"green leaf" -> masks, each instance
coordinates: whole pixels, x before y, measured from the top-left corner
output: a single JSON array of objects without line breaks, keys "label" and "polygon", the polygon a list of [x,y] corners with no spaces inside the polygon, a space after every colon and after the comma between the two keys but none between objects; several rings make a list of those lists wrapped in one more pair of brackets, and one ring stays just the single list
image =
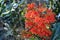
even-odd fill
[{"label": "green leaf", "polygon": [[40,38],[36,37],[31,37],[30,40],[42,40]]},{"label": "green leaf", "polygon": [[30,37],[30,40],[34,40],[36,39],[32,37],[31,39]]},{"label": "green leaf", "polygon": [[36,36],[35,40],[39,40]]}]

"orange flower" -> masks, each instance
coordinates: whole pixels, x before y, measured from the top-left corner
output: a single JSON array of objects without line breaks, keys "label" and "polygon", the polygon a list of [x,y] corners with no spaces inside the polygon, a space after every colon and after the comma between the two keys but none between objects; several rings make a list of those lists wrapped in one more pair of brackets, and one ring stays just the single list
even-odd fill
[{"label": "orange flower", "polygon": [[39,7],[38,10],[39,12],[43,12],[47,10],[47,8],[41,7]]},{"label": "orange flower", "polygon": [[31,9],[35,7],[35,3],[32,3],[27,5],[28,9]]},{"label": "orange flower", "polygon": [[32,28],[28,31],[32,32],[32,34],[37,34],[37,32],[36,28],[32,27],[34,28]]},{"label": "orange flower", "polygon": [[33,26],[33,22],[32,22],[28,20],[26,20],[25,23],[25,28],[27,28]]},{"label": "orange flower", "polygon": [[52,23],[55,22],[55,17],[53,15],[49,16],[51,15],[47,16],[44,18],[50,22],[48,23]]},{"label": "orange flower", "polygon": [[39,13],[35,10],[32,10],[28,11],[25,15],[25,17],[28,19],[33,19],[37,16],[39,16]]}]

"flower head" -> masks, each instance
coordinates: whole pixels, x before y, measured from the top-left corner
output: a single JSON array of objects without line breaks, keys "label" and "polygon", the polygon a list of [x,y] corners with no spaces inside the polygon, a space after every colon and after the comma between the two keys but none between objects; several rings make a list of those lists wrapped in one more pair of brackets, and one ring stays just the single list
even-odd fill
[{"label": "flower head", "polygon": [[[30,27],[29,32],[31,32],[32,34],[39,35],[41,38],[44,38],[46,36],[46,37],[50,37],[52,33],[51,30],[49,29],[50,28],[50,25],[51,23],[55,22],[55,14],[52,11],[51,9],[48,9],[49,8],[43,7],[42,5],[41,7],[35,7],[35,4],[34,3],[28,4],[28,7],[29,9],[27,9],[27,12],[26,12],[25,17],[26,17],[25,26],[26,28],[29,28]],[[42,39],[45,40],[45,39]],[[28,10],[30,10],[28,11]],[[35,7],[35,8],[34,7]]]}]

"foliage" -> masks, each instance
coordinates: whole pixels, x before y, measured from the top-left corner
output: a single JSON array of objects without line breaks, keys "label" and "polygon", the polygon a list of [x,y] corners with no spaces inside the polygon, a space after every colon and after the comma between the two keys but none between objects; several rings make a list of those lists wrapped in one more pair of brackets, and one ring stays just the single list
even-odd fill
[{"label": "foliage", "polygon": [[[40,6],[40,9],[39,10],[40,12],[42,12],[42,14],[46,13],[46,12],[42,12],[43,11],[47,8],[47,9],[52,9],[52,10],[49,10],[49,12],[48,13],[50,13],[51,17],[48,17],[46,16],[46,19],[44,20],[49,23],[49,26],[51,26],[51,27],[49,27],[49,30],[52,31],[53,34],[51,34],[52,35],[51,37],[50,40],[60,40],[60,0],[0,0],[0,40],[42,40],[41,37],[39,37],[38,35],[35,35],[33,34],[33,35],[29,32],[28,33],[25,32],[26,31],[26,29],[29,30],[29,27],[28,28],[25,28],[26,27],[26,24],[25,23],[26,21],[25,21],[26,19],[25,19],[25,14],[27,10],[28,10],[28,13],[27,14],[30,15],[29,11],[33,12],[33,13],[31,14],[33,17],[36,16],[36,14],[34,14],[35,12],[37,13],[38,16],[40,16],[40,14],[38,14],[38,12],[36,12],[36,9],[38,10],[37,8],[39,8],[37,6],[39,5]],[[32,37],[29,38],[29,39],[28,38],[27,39],[22,37],[22,36],[27,36],[28,37],[32,35]],[[35,7],[34,7],[35,5],[34,4],[28,5],[27,4],[29,4],[29,3],[36,3],[36,6],[37,8],[35,9]],[[37,19],[40,19],[43,23],[44,21],[41,20],[40,17],[39,18],[36,18],[36,20],[33,21],[36,21],[37,20],[38,22],[39,20],[37,20]],[[56,15],[54,16],[54,14],[53,15],[50,12],[52,12],[52,11],[56,13]],[[51,18],[52,20],[48,20],[48,21],[46,21],[46,19],[50,19]],[[31,23],[30,21],[28,21],[29,22],[29,25],[34,23]],[[28,8],[30,9],[26,9],[27,6],[29,6]],[[34,10],[30,10],[31,9],[34,8]],[[30,19],[29,16],[27,18]],[[44,7],[41,7],[43,5]],[[50,24],[49,22],[51,22]],[[46,8],[43,8],[46,7]],[[56,20],[55,20],[56,17]],[[40,25],[43,26],[43,25]],[[45,40],[45,39],[42,39]],[[45,25],[45,26],[47,26]],[[22,34],[22,33],[24,33]],[[26,5],[27,5],[27,6]],[[47,10],[48,11],[48,10]],[[34,12],[33,11],[34,11]],[[34,15],[33,14],[34,14]],[[45,17],[45,16],[44,16]],[[54,17],[53,16],[54,16]],[[32,19],[33,20],[33,19]],[[54,20],[53,20],[54,19]],[[55,20],[55,21],[54,21]],[[53,22],[53,23],[52,23]],[[26,34],[25,34],[26,33]],[[47,39],[46,40],[47,40]]]},{"label": "foliage", "polygon": [[[8,35],[10,37],[8,39],[10,38],[14,38],[15,39],[20,33],[22,29],[23,31],[24,29],[24,15],[23,17],[24,13],[23,11],[26,9],[24,8],[26,4],[25,0],[0,0],[0,17],[2,25],[5,25],[3,26],[2,26],[4,30],[2,30],[2,34],[1,32],[2,36],[1,34],[0,39],[3,40],[5,38],[7,40],[7,39]],[[13,40],[14,39],[11,39],[9,40]],[[1,29],[1,28],[0,27],[0,29]],[[4,31],[4,34],[3,32]],[[5,33],[5,31],[6,31],[6,32]],[[3,38],[3,36],[4,36],[4,37]]]}]

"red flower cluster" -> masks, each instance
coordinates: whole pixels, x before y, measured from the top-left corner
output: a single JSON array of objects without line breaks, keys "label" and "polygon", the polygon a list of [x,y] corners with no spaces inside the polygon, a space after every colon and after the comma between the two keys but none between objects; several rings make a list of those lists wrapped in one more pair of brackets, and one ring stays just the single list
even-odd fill
[{"label": "red flower cluster", "polygon": [[49,29],[50,25],[50,23],[56,22],[55,21],[55,15],[52,11],[51,9],[46,8],[42,6],[43,7],[39,6],[37,8],[37,5],[36,7],[34,3],[32,3],[27,5],[29,6],[26,8],[28,8],[26,13],[25,16],[26,17],[25,24],[25,28],[29,29],[29,33],[30,32],[33,34],[40,36],[41,38],[45,37],[43,36],[50,37],[52,33]]}]

